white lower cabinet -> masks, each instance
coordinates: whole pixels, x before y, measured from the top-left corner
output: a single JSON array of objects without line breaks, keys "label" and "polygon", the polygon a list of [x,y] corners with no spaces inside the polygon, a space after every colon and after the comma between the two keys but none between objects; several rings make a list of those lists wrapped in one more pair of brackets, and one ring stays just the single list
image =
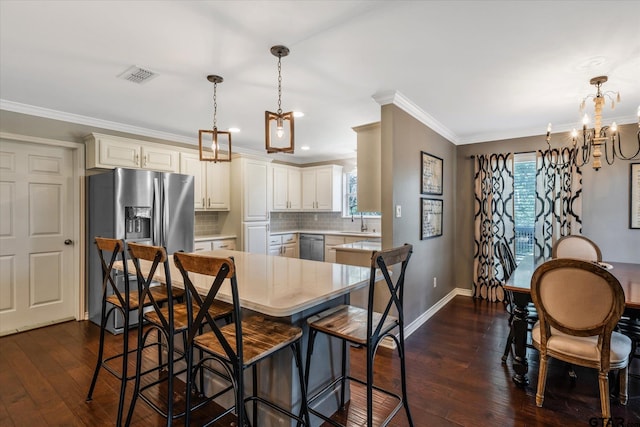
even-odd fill
[{"label": "white lower cabinet", "polygon": [[243,251],[246,252],[261,254],[268,254],[268,249],[269,227],[269,222],[260,222],[257,221],[253,222],[244,222],[243,224],[242,231]]},{"label": "white lower cabinet", "polygon": [[224,239],[217,239],[198,241],[194,243],[194,252],[203,251],[208,251],[220,249],[232,250],[236,249],[236,238],[226,238]]},{"label": "white lower cabinet", "polygon": [[348,243],[351,243],[362,240],[364,239],[362,237],[350,236],[325,235],[325,253],[324,260],[325,262],[336,263],[336,253],[334,247],[340,245]]},{"label": "white lower cabinet", "polygon": [[269,239],[269,255],[295,258],[299,258],[298,235],[295,233],[287,233],[289,234],[275,235],[271,235]]}]

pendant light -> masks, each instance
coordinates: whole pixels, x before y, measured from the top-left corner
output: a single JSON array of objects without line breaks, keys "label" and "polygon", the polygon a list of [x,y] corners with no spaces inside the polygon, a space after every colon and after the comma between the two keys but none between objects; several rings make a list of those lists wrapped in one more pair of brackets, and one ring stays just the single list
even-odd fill
[{"label": "pendant light", "polygon": [[282,113],[281,104],[282,83],[281,68],[281,58],[289,55],[289,49],[281,45],[271,46],[271,53],[278,58],[278,108],[276,113],[265,111],[265,119],[266,149],[267,153],[294,153],[294,119],[293,112]]},{"label": "pendant light", "polygon": [[214,84],[213,99],[213,124],[211,130],[199,130],[199,152],[201,161],[224,162],[231,162],[231,133],[228,131],[218,131],[217,126],[217,84],[223,82],[223,78],[217,75],[209,75],[206,79]]}]

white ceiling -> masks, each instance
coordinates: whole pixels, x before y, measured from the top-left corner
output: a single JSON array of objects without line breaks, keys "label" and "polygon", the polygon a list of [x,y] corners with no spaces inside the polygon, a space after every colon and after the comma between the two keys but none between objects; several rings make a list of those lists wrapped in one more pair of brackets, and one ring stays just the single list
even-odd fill
[{"label": "white ceiling", "polygon": [[[640,1],[24,1],[0,0],[0,108],[197,145],[197,130],[212,128],[213,85],[205,79],[208,74],[220,74],[225,80],[218,88],[218,128],[240,127],[241,132],[232,137],[238,150],[264,152],[264,110],[277,110],[277,60],[269,51],[274,44],[289,46],[291,54],[282,60],[284,111],[303,111],[306,117],[296,120],[296,153],[282,158],[298,163],[353,156],[356,140],[352,127],[380,120],[380,106],[373,96],[394,93],[442,134],[456,144],[543,134],[551,121],[556,132],[580,125],[578,105],[582,97],[594,92],[589,79],[600,74],[610,76],[603,89],[621,92],[622,101],[613,112],[607,107],[603,121],[636,122],[640,99]],[[132,64],[149,69],[160,75],[140,86],[116,77]],[[311,146],[309,151],[299,150],[302,145]]]}]

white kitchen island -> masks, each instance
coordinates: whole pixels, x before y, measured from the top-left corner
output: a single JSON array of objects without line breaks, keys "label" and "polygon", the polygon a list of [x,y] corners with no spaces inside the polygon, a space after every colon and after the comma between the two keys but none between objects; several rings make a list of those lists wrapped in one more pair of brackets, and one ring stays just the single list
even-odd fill
[{"label": "white kitchen island", "polygon": [[[304,332],[302,346],[304,360],[307,344],[307,334],[306,318],[332,306],[348,302],[350,292],[367,286],[370,272],[369,268],[226,250],[199,251],[198,254],[220,257],[233,257],[235,261],[240,303],[246,315],[252,312],[268,316],[300,326]],[[260,393],[269,396],[279,403],[297,412],[300,405],[300,394],[295,363],[291,351],[280,351],[272,358],[259,364],[259,383]],[[315,341],[310,380],[310,395],[339,375],[340,371],[341,348],[338,342],[333,343],[325,336],[319,337]],[[295,425],[292,421],[262,405],[258,424],[265,427]],[[335,394],[313,405],[324,413],[331,414],[337,410],[337,398]],[[193,284],[205,294],[212,281],[210,277],[194,275]],[[175,287],[183,285],[181,274],[170,259],[172,283]],[[217,294],[220,300],[231,302],[230,287],[225,283]],[[163,272],[158,271],[155,279],[165,283]],[[311,417],[313,425],[321,425],[320,419]],[[226,405],[233,403],[229,400],[219,402]]]}]

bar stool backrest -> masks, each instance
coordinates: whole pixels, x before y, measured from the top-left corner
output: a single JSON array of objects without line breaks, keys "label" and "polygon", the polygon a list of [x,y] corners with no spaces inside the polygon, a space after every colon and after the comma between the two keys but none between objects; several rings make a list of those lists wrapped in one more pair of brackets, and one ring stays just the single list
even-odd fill
[{"label": "bar stool backrest", "polygon": [[[172,330],[174,325],[173,318],[174,314],[173,307],[174,302],[172,292],[167,292],[168,319],[163,313],[161,309],[162,302],[156,301],[150,290],[159,265],[162,263],[165,282],[167,289],[171,289],[171,277],[167,254],[165,248],[161,246],[153,246],[129,242],[127,246],[132,261],[135,267],[138,285],[141,290],[140,301],[145,303],[150,302],[158,316],[164,329],[168,331]],[[141,261],[145,261],[144,267]],[[147,264],[149,267],[147,271]]]},{"label": "bar stool backrest", "polygon": [[[174,263],[181,273],[185,286],[189,324],[189,330],[186,344],[190,345],[199,333],[205,323],[210,327],[222,346],[228,358],[241,364],[243,360],[241,315],[234,261],[233,257],[221,258],[177,251],[174,255]],[[235,324],[235,337],[236,343],[230,343],[222,333],[219,326],[212,317],[209,310],[222,285],[227,277],[230,283],[234,310],[233,317]],[[211,284],[209,290],[203,299],[195,286],[189,273],[193,273],[211,277]],[[192,311],[196,308],[197,312]]]},{"label": "bar stool backrest", "polygon": [[[124,254],[124,241],[119,239],[96,237],[95,242],[97,247],[103,273],[102,292],[103,298],[111,291],[117,298],[121,306],[124,310],[128,310],[128,306],[129,284],[127,267]],[[121,290],[117,287],[112,275],[114,264],[118,261],[118,257],[123,264],[124,274],[124,296]],[[107,257],[108,253],[110,253],[110,257]]]},{"label": "bar stool backrest", "polygon": [[[390,249],[373,252],[371,259],[371,267],[369,282],[367,334],[370,340],[373,336],[378,336],[393,307],[397,310],[398,321],[400,325],[404,325],[403,312],[403,301],[405,272],[410,258],[412,254],[412,245],[406,244],[402,246]],[[378,268],[383,276],[389,292],[389,298],[386,303],[382,316],[377,322],[375,332],[373,329],[373,317],[376,286],[376,273]],[[400,263],[401,268],[399,272],[394,272],[395,284],[390,271],[389,267]]]}]

